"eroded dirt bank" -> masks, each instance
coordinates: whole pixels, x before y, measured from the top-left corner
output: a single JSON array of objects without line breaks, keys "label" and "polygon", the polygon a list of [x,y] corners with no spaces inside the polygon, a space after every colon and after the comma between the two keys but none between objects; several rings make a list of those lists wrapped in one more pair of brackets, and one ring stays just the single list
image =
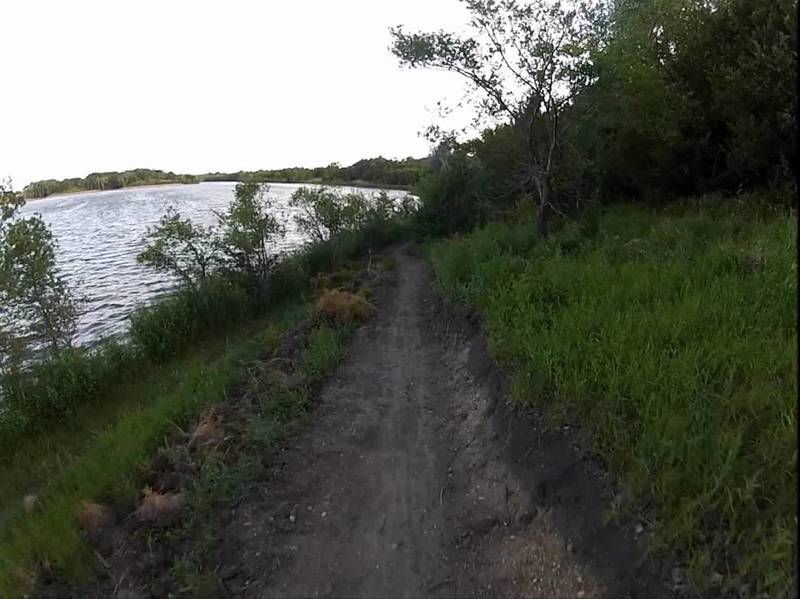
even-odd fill
[{"label": "eroded dirt bank", "polygon": [[395,282],[376,291],[377,314],[352,340],[348,357],[321,392],[313,419],[279,456],[265,486],[235,509],[223,534],[223,544],[215,558],[227,595],[239,597],[310,596],[416,597],[435,596],[659,597],[673,594],[666,585],[671,569],[642,559],[634,523],[604,524],[603,515],[612,500],[610,482],[569,431],[550,431],[533,415],[518,415],[508,408],[503,378],[487,357],[485,344],[476,325],[444,308],[432,289],[431,275],[425,262],[400,249],[394,252],[397,268]]}]

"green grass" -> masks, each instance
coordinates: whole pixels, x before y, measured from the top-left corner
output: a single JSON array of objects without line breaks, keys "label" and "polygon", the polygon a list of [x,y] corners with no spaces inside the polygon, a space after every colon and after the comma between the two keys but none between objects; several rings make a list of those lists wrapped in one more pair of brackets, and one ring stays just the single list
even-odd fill
[{"label": "green grass", "polygon": [[[214,336],[215,326],[191,335],[199,338],[194,348],[170,350],[162,364],[137,357],[121,362],[126,367],[116,369],[119,379],[94,387],[95,393],[83,393],[83,400],[61,415],[60,421],[19,440],[0,474],[0,597],[13,596],[24,591],[34,565],[45,561],[57,567],[69,580],[82,581],[91,575],[94,558],[81,540],[75,519],[84,500],[107,502],[129,511],[145,475],[149,458],[166,437],[187,424],[206,407],[225,398],[229,388],[247,378],[247,365],[276,345],[280,332],[310,312],[303,298],[309,282],[299,280],[308,271],[297,264],[308,259],[304,253],[279,268],[276,275],[283,286],[273,296],[273,302],[284,301],[259,319],[236,317],[224,336]],[[261,415],[249,425],[246,435],[248,448],[270,447],[284,436],[287,424],[306,411],[308,388],[293,391],[277,388],[260,397]],[[252,481],[254,458],[245,453],[234,466],[211,462],[191,494],[197,514],[212,514],[214,506],[242,490],[244,481]],[[320,327],[314,330],[301,359],[304,378],[308,386],[330,373],[344,354],[345,342],[353,327]],[[193,569],[195,556],[190,555],[176,566],[176,576],[200,593],[213,587],[213,576]],[[40,509],[27,515],[22,508],[22,496],[31,493],[40,497]],[[72,377],[61,376],[69,369],[61,369],[52,376],[61,386]],[[152,311],[167,314],[171,310],[157,305]],[[173,336],[175,342],[185,339],[181,334]]]},{"label": "green grass", "polygon": [[353,328],[349,326],[336,327],[322,326],[314,331],[309,342],[309,346],[303,356],[303,370],[311,380],[319,379],[330,373],[340,360],[345,349],[345,340]]},{"label": "green grass", "polygon": [[[72,460],[94,442],[98,431],[115,423],[122,414],[149,406],[154,396],[171,391],[180,379],[180,373],[175,364],[158,366],[143,365],[135,377],[122,377],[111,389],[108,400],[88,403],[79,406],[73,416],[65,420],[62,426],[21,439],[16,444],[13,459],[3,465],[0,469],[0,536],[4,532],[10,512],[21,503],[25,494],[37,494],[52,479],[59,476]],[[212,360],[225,346],[218,339],[214,345],[200,349],[186,359],[190,362],[197,359]]]},{"label": "green grass", "polygon": [[[75,518],[83,500],[108,502],[130,509],[145,474],[149,458],[167,435],[184,426],[205,407],[224,399],[230,387],[245,378],[249,362],[270,349],[268,344],[275,341],[275,327],[284,328],[307,313],[307,305],[292,305],[264,320],[254,322],[227,337],[187,355],[164,368],[155,370],[135,387],[126,402],[120,402],[111,394],[116,409],[99,417],[92,427],[88,420],[85,443],[70,437],[67,431],[58,439],[41,438],[22,464],[34,465],[37,454],[45,460],[45,467],[34,469],[27,481],[16,465],[4,471],[0,482],[15,484],[37,482],[41,508],[32,514],[26,514],[19,505],[5,506],[3,536],[0,546],[0,596],[9,597],[18,593],[33,564],[45,561],[58,567],[69,579],[82,580],[91,574],[92,555],[80,539]],[[57,472],[53,463],[61,463]],[[74,455],[64,449],[72,447]],[[7,491],[7,499],[15,495]]]},{"label": "green grass", "polygon": [[306,382],[303,387],[291,390],[279,385],[270,385],[258,395],[259,412],[249,423],[235,462],[229,465],[222,458],[207,461],[189,493],[190,515],[177,530],[171,533],[172,540],[179,542],[180,554],[173,567],[173,576],[181,588],[194,597],[220,598],[224,596],[224,587],[218,577],[215,564],[208,561],[223,531],[219,516],[225,505],[247,495],[262,470],[262,457],[266,449],[273,448],[284,439],[290,427],[303,419],[310,405],[310,389],[333,371],[345,355],[347,339],[354,330],[352,326],[329,327],[324,325],[312,331],[301,359],[301,375]]},{"label": "green grass", "polygon": [[[198,340],[209,337],[212,333],[248,320],[259,314],[258,307],[243,287],[223,278],[211,278],[203,285],[197,288],[185,288],[152,304],[140,307],[132,314],[130,331],[131,343],[139,352],[154,362],[162,361],[182,352]],[[268,302],[263,302],[264,307],[270,306]]]},{"label": "green grass", "polygon": [[562,225],[548,241],[539,241],[531,224],[492,224],[464,238],[432,245],[431,257],[440,286],[449,297],[475,306],[484,318],[492,350],[499,363],[511,370],[516,399],[544,406],[556,420],[577,416],[593,434],[594,447],[630,490],[638,506],[649,505],[656,539],[654,549],[676,551],[686,558],[695,584],[708,590],[717,571],[727,588],[738,589],[745,583],[754,596],[788,596],[794,575],[796,516],[797,279],[796,248],[797,225],[794,216],[745,209],[748,199],[731,205],[705,202],[659,214],[637,207],[618,207],[581,223]]}]

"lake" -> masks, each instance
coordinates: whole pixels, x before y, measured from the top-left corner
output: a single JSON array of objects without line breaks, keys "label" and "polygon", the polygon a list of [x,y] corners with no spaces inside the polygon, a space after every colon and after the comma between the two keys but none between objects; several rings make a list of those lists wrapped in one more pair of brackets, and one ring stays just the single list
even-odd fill
[{"label": "lake", "polygon": [[[129,316],[134,308],[174,289],[176,282],[173,278],[150,270],[136,262],[136,256],[144,247],[143,237],[148,226],[154,226],[169,206],[173,206],[181,215],[199,224],[208,225],[217,224],[214,211],[223,211],[233,198],[235,183],[210,182],[188,185],[170,185],[146,188],[130,188],[110,191],[90,192],[31,201],[22,209],[22,214],[39,213],[50,227],[57,242],[57,262],[59,271],[77,293],[86,299],[85,312],[80,319],[76,340],[76,345],[86,345],[107,336],[124,334],[128,328]],[[275,245],[276,252],[287,252],[298,248],[309,240],[297,229],[293,218],[295,211],[289,204],[290,196],[301,184],[270,184],[268,196],[272,201],[274,215],[286,229],[286,236]],[[378,193],[377,189],[341,187],[346,191],[359,191],[369,196]],[[390,197],[403,198],[407,192],[387,190]]]}]

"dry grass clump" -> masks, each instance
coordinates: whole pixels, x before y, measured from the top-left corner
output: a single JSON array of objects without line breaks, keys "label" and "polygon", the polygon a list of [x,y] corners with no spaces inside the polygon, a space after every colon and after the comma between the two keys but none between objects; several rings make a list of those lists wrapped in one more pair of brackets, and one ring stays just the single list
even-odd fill
[{"label": "dry grass clump", "polygon": [[374,313],[374,306],[366,299],[360,295],[336,289],[324,291],[317,301],[315,307],[315,312],[318,316],[340,322],[359,322],[367,319]]},{"label": "dry grass clump", "polygon": [[135,514],[140,521],[154,526],[161,527],[171,526],[177,522],[185,505],[185,497],[183,493],[161,493],[153,491],[148,487],[143,490],[143,498],[140,507],[136,510]]},{"label": "dry grass clump", "polygon": [[83,531],[90,543],[95,543],[105,534],[108,529],[114,525],[115,520],[113,512],[110,507],[101,504],[84,501],[78,516],[78,520]]},{"label": "dry grass clump", "polygon": [[355,285],[356,273],[352,268],[341,268],[333,273],[326,273],[322,272],[312,277],[312,287],[318,292],[323,292],[328,289],[345,288],[351,288]]},{"label": "dry grass clump", "polygon": [[224,436],[224,432],[221,421],[216,409],[212,407],[202,416],[190,437],[189,444],[189,448],[205,448],[217,446],[222,443]]}]

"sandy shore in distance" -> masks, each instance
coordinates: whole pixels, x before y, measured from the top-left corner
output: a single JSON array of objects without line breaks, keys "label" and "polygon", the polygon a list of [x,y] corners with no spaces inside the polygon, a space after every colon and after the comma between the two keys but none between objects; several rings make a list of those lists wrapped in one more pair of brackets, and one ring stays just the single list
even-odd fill
[{"label": "sandy shore in distance", "polygon": [[39,198],[29,198],[25,201],[29,202],[60,197],[67,197],[75,195],[108,191],[119,191],[127,189],[144,189],[178,185],[191,185],[197,183],[185,183],[176,182],[172,183],[153,184],[137,185],[132,185],[114,189],[103,190],[99,189],[91,189],[53,194]]}]

